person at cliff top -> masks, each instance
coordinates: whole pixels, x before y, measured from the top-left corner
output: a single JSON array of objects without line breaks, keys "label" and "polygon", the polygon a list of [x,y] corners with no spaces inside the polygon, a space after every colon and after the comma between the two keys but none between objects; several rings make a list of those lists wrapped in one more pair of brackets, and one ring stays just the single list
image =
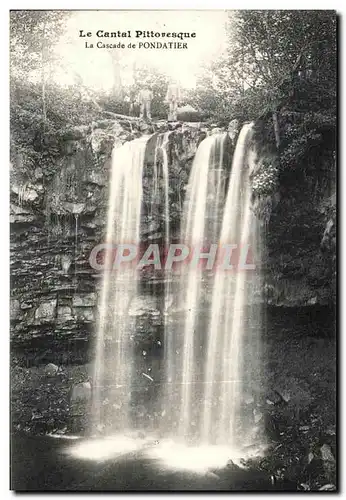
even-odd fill
[{"label": "person at cliff top", "polygon": [[144,86],[139,93],[137,99],[139,103],[140,107],[140,118],[144,120],[144,113],[146,114],[146,118],[147,120],[151,120],[151,102],[153,98],[153,93],[149,85],[145,84]]},{"label": "person at cliff top", "polygon": [[181,92],[180,87],[176,81],[172,80],[168,86],[165,102],[169,104],[168,121],[176,121],[177,119],[177,109],[180,103],[181,99]]},{"label": "person at cliff top", "polygon": [[130,91],[129,93],[125,95],[124,100],[124,104],[125,102],[126,106],[129,116],[135,116],[136,111],[135,109],[138,105],[138,96],[133,92],[135,91]]}]

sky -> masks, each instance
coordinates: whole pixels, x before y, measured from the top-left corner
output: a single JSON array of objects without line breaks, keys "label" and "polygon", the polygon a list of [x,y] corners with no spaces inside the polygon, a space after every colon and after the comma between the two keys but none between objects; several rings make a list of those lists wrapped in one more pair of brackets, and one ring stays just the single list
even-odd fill
[{"label": "sky", "polygon": [[[66,24],[66,29],[58,41],[55,51],[59,57],[63,61],[64,69],[56,69],[55,79],[62,84],[73,84],[73,77],[72,68],[82,77],[84,85],[91,88],[107,90],[113,87],[113,72],[111,52],[118,51],[122,69],[122,80],[124,84],[131,83],[132,69],[134,63],[138,65],[147,64],[154,67],[169,77],[175,77],[185,88],[194,88],[196,81],[196,75],[200,70],[203,64],[207,64],[217,57],[225,48],[225,23],[228,16],[224,10],[215,10],[211,11],[75,11]],[[160,38],[142,40],[134,38],[96,38],[96,30],[113,31],[124,31],[131,30],[133,35],[135,30],[167,32],[196,32],[196,38],[190,38],[184,41],[188,44],[188,49],[165,50],[155,49],[128,49],[127,45],[131,42],[135,43],[139,41],[165,41]],[[97,41],[112,43],[122,42],[126,45],[126,49],[85,49],[85,40],[96,45]],[[79,38],[79,30],[89,31],[94,34],[91,38]]]}]

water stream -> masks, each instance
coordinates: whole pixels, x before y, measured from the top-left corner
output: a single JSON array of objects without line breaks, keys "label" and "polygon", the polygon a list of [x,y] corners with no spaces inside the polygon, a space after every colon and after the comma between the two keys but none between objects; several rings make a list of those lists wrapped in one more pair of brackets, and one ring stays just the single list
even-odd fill
[{"label": "water stream", "polygon": [[[246,441],[253,431],[244,416],[242,403],[244,394],[252,391],[260,376],[260,313],[255,304],[261,289],[261,272],[256,266],[260,259],[262,248],[260,227],[251,209],[251,192],[250,175],[256,160],[252,124],[246,124],[238,138],[231,165],[227,151],[229,139],[226,133],[219,133],[208,136],[199,144],[191,169],[182,216],[180,240],[190,251],[190,256],[179,269],[178,276],[170,270],[165,271],[163,306],[164,343],[163,368],[157,392],[160,410],[151,429],[163,440],[171,439],[179,445],[193,449],[218,445],[220,451],[217,458],[229,456],[229,449],[239,449],[240,440]],[[132,394],[136,371],[136,358],[133,339],[136,333],[136,320],[128,314],[130,303],[139,297],[140,276],[134,265],[122,265],[110,273],[115,252],[107,252],[100,297],[94,382],[93,421],[97,428],[125,433],[139,427],[134,423]],[[131,244],[139,246],[143,190],[142,181],[148,137],[142,137],[114,149],[113,153],[106,240],[108,244]],[[163,244],[167,247],[171,242],[169,191],[168,133],[158,135],[154,153],[152,198],[149,202],[151,224],[158,215],[154,205],[159,195],[164,219]],[[227,257],[227,267],[221,266],[220,262]],[[147,412],[152,412],[150,399]]]},{"label": "water stream", "polygon": [[[100,297],[94,381],[93,422],[99,428],[105,425],[113,430],[124,431],[132,428],[131,415],[131,399],[132,379],[134,366],[133,337],[135,326],[134,320],[128,314],[131,301],[136,300],[138,293],[138,272],[134,265],[119,265],[117,269],[113,251],[107,251]],[[114,149],[112,159],[112,168],[108,212],[106,243],[110,245],[133,245],[138,248],[140,236],[140,222],[142,203],[142,177],[146,145],[149,137],[144,137],[125,143],[120,147]],[[105,400],[112,404],[104,405]]]}]

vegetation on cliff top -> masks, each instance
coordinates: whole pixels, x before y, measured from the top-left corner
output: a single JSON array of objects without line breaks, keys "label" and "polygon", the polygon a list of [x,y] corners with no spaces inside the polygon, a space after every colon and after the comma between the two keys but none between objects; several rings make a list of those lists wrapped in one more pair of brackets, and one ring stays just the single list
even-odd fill
[{"label": "vegetation on cliff top", "polygon": [[[230,12],[226,29],[228,40],[225,52],[201,71],[196,88],[183,90],[182,101],[196,107],[204,117],[217,122],[227,122],[234,117],[243,120],[262,120],[269,125],[269,138],[280,151],[282,165],[289,167],[303,161],[307,150],[324,142],[327,133],[332,149],[335,130],[337,59],[336,51],[337,19],[335,11],[253,11]],[[116,51],[109,51],[109,63],[114,69],[114,84],[111,92],[101,92],[87,87],[75,68],[65,68],[64,60],[57,58],[53,50],[53,41],[57,41],[71,13],[62,11],[12,11],[11,16],[11,103],[12,131],[27,129],[28,124],[22,115],[30,113],[34,135],[48,133],[62,128],[65,124],[78,123],[89,123],[104,111],[126,113],[128,105],[123,96],[136,95],[144,80],[152,86],[154,94],[152,114],[154,118],[164,118],[167,112],[164,100],[168,77],[156,69],[137,65],[132,68],[132,84],[123,83],[122,73],[125,69]],[[57,66],[74,73],[74,84],[63,87],[53,80],[53,69]]]}]

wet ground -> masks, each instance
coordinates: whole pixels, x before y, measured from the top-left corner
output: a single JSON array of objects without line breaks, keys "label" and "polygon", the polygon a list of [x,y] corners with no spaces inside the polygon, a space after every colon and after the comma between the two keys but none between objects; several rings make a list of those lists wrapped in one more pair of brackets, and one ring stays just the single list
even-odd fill
[{"label": "wet ground", "polygon": [[[88,364],[63,365],[55,377],[47,377],[44,372],[45,364],[27,367],[24,363],[12,363],[11,370],[12,402],[11,416],[13,433],[11,443],[12,471],[11,488],[20,491],[105,491],[161,491],[232,490],[258,491],[310,489],[315,491],[324,486],[336,484],[336,356],[335,328],[333,324],[334,314],[326,309],[307,308],[288,311],[280,310],[268,311],[268,329],[263,339],[263,367],[265,383],[263,400],[257,403],[252,394],[247,395],[249,415],[263,427],[270,448],[267,455],[244,470],[233,467],[204,474],[173,469],[139,451],[101,462],[85,460],[71,456],[68,452],[75,445],[75,441],[50,438],[47,433],[75,434],[86,433],[88,412],[75,413],[69,402],[70,389],[76,383],[88,380]],[[151,381],[143,377],[143,381],[148,387],[141,386],[141,391],[148,398],[155,387]],[[279,480],[272,485],[272,474]]]}]

